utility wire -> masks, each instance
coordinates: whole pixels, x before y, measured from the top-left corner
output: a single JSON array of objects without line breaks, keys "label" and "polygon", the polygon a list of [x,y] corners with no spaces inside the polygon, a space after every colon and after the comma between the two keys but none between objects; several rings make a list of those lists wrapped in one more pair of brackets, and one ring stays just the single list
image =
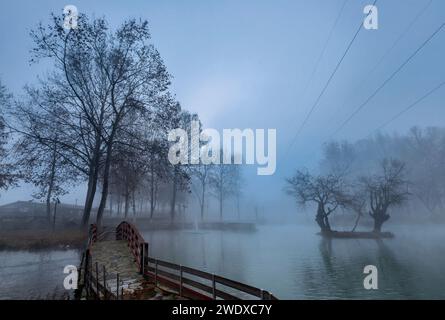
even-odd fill
[{"label": "utility wire", "polygon": [[335,135],[345,127],[353,117],[365,107],[384,87],[404,68],[423,48],[442,30],[445,25],[445,23],[443,23],[415,50],[415,51],[378,87],[365,101],[356,108],[353,112],[337,129],[331,136],[331,137]]},{"label": "utility wire", "polygon": [[[426,11],[430,6],[434,0],[430,0],[417,14],[414,18],[395,41],[381,57],[379,60],[371,69],[362,80],[359,85],[354,88],[351,92],[356,92],[360,91],[369,78],[369,76],[375,72],[386,58],[394,49],[397,45],[405,36],[411,29],[417,21]],[[346,102],[345,100],[341,105],[342,107],[337,110],[344,109]]]},{"label": "utility wire", "polygon": [[[349,43],[341,58],[336,65],[336,66],[328,79],[313,105],[299,128],[296,133],[288,148],[288,153],[296,140],[307,123],[312,114],[318,105],[321,99],[332,80],[346,56],[353,44],[361,30],[363,26],[363,22],[361,22],[352,39]],[[373,7],[377,2],[377,0],[374,0]],[[370,10],[367,16],[368,16],[373,12]]]},{"label": "utility wire", "polygon": [[346,5],[349,0],[345,0],[343,3],[334,23],[331,28],[327,38],[322,49],[310,76],[310,77],[304,88],[302,95],[303,99],[306,96],[308,88],[309,88],[317,71],[318,71],[319,65],[321,61],[324,56],[325,52],[332,37],[334,31],[341,17],[343,12]]},{"label": "utility wire", "polygon": [[398,113],[380,126],[376,129],[371,132],[368,136],[369,136],[374,132],[376,132],[382,129],[392,122],[394,121],[407,112],[413,108],[428,97],[437,91],[444,86],[445,86],[445,80],[438,85],[429,91],[412,103]]}]

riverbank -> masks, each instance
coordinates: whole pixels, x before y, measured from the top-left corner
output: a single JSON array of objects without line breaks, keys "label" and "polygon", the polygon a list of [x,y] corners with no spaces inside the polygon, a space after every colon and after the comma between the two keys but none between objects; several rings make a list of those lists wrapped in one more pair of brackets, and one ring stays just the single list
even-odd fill
[{"label": "riverbank", "polygon": [[30,250],[53,249],[69,249],[80,248],[85,244],[86,238],[86,233],[76,229],[71,229],[67,230],[54,231],[49,230],[27,230],[5,231],[0,231],[0,250]]}]

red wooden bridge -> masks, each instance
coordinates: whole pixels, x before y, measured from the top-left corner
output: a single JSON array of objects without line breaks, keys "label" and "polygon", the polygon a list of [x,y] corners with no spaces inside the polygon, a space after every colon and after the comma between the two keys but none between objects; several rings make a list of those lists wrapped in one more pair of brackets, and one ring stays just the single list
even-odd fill
[{"label": "red wooden bridge", "polygon": [[215,300],[219,299],[228,300],[253,299],[276,300],[276,297],[267,291],[213,274],[192,268],[157,259],[149,255],[149,245],[140,234],[134,225],[124,221],[118,225],[115,230],[108,230],[98,233],[96,225],[91,225],[87,244],[80,266],[78,298],[107,300],[130,299],[162,300],[169,299]]}]

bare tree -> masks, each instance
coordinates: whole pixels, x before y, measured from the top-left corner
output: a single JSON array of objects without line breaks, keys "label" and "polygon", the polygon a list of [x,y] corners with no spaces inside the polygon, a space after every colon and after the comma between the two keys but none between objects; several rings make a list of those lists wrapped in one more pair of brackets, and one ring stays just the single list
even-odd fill
[{"label": "bare tree", "polygon": [[237,165],[233,164],[224,164],[223,161],[224,157],[223,153],[224,151],[220,149],[220,163],[215,165],[209,180],[209,183],[211,190],[212,195],[216,198],[219,204],[219,216],[221,221],[223,217],[223,211],[224,201],[235,194],[237,177]]},{"label": "bare tree", "polygon": [[356,219],[352,228],[351,232],[355,231],[361,219],[365,214],[366,207],[367,203],[366,198],[366,190],[358,184],[351,187],[356,191],[350,192],[348,196],[344,198],[344,207],[350,209],[356,213]]},{"label": "bare tree", "polygon": [[[17,103],[13,107],[14,111],[9,112],[12,117],[13,128],[20,128],[20,133],[16,138],[13,147],[16,167],[20,171],[20,175],[25,181],[34,185],[38,189],[32,196],[38,199],[45,199],[46,203],[46,211],[48,222],[51,222],[51,200],[67,193],[65,187],[77,180],[77,172],[70,164],[62,154],[63,152],[58,136],[58,129],[55,125],[57,120],[55,117],[63,117],[63,114],[58,114],[61,110],[54,106],[51,108],[52,112],[40,111],[32,104],[35,102]],[[44,142],[40,137],[45,137]]]},{"label": "bare tree", "polygon": [[205,202],[206,197],[208,192],[208,186],[210,178],[212,175],[213,166],[200,163],[196,165],[191,166],[191,173],[193,178],[192,185],[192,189],[198,200],[200,208],[200,214],[201,220],[204,220]]},{"label": "bare tree", "polygon": [[407,189],[407,181],[404,180],[405,164],[398,160],[388,160],[386,159],[381,162],[381,173],[377,175],[361,178],[366,188],[369,199],[369,205],[370,209],[369,214],[374,220],[374,232],[381,232],[382,225],[390,218],[388,211],[390,207],[402,204],[406,200],[409,193]]},{"label": "bare tree", "polygon": [[7,187],[15,182],[16,176],[13,172],[14,168],[12,164],[7,162],[8,153],[6,147],[8,141],[9,135],[7,131],[4,119],[2,114],[2,110],[10,104],[11,96],[0,81],[0,189],[6,189]]},{"label": "bare tree", "polygon": [[308,203],[312,202],[317,205],[316,221],[320,228],[322,233],[331,233],[331,227],[329,221],[329,216],[340,206],[344,206],[348,201],[349,197],[346,193],[346,185],[343,178],[340,176],[333,174],[314,176],[305,171],[299,171],[291,178],[287,179],[287,185],[286,189],[287,193],[296,199],[297,203],[304,206]]},{"label": "bare tree", "polygon": [[85,15],[79,15],[78,28],[67,32],[63,28],[63,17],[53,17],[53,22],[46,27],[40,26],[31,33],[36,46],[33,52],[35,58],[49,58],[54,61],[55,73],[41,84],[42,89],[41,96],[47,101],[57,101],[66,112],[67,116],[58,120],[58,127],[65,133],[64,146],[71,154],[70,160],[80,158],[80,172],[84,173],[88,180],[88,188],[82,224],[86,225],[89,218],[97,187],[100,171],[103,177],[101,199],[98,210],[97,221],[100,225],[108,194],[110,169],[116,140],[124,125],[130,125],[123,120],[130,114],[137,114],[141,117],[146,117],[156,108],[159,97],[169,86],[169,76],[157,51],[149,42],[150,36],[147,21],[128,20],[112,33],[104,19],[89,20]]},{"label": "bare tree", "polygon": [[243,184],[244,182],[242,174],[241,167],[239,166],[234,166],[233,169],[234,170],[233,175],[233,195],[234,193],[236,208],[238,221],[239,220],[241,219],[240,204],[243,191]]}]

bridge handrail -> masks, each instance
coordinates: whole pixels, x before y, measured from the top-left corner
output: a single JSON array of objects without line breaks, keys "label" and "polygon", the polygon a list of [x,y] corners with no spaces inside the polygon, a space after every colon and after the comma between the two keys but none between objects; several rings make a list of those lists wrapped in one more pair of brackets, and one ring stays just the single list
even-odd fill
[{"label": "bridge handrail", "polygon": [[[123,221],[116,227],[116,240],[127,240],[128,244],[142,274],[153,279],[156,284],[160,283],[179,290],[180,295],[196,298],[205,299],[215,299],[219,298],[232,300],[241,298],[231,293],[218,289],[216,285],[219,284],[249,295],[265,300],[278,300],[275,296],[269,292],[246,284],[223,277],[200,270],[153,258],[148,255],[148,245],[135,226],[129,222]],[[209,285],[184,276],[184,274],[188,274],[205,281],[211,281]],[[168,270],[159,269],[160,266]],[[175,274],[171,272],[179,272],[179,274]]]},{"label": "bridge handrail", "polygon": [[[87,297],[93,295],[98,299],[102,298],[108,300],[115,300],[119,298],[119,285],[117,285],[116,293],[112,292],[107,286],[107,279],[110,279],[110,274],[106,271],[104,266],[99,273],[99,267],[97,263],[96,264],[95,272],[93,271],[91,250],[94,243],[98,241],[98,229],[96,224],[91,224],[88,231],[88,236],[84,252],[83,252],[78,276],[80,287],[85,288]],[[102,274],[102,283],[99,277],[99,274]],[[117,282],[119,283],[119,278],[117,278]],[[82,278],[82,271],[84,272]],[[79,293],[81,296],[81,291]]]},{"label": "bridge handrail", "polygon": [[145,243],[145,240],[134,225],[126,221],[123,221],[117,226],[116,231],[116,240],[128,240],[128,245],[132,253],[135,258],[139,268],[142,269],[142,262],[141,264],[143,247]]}]

